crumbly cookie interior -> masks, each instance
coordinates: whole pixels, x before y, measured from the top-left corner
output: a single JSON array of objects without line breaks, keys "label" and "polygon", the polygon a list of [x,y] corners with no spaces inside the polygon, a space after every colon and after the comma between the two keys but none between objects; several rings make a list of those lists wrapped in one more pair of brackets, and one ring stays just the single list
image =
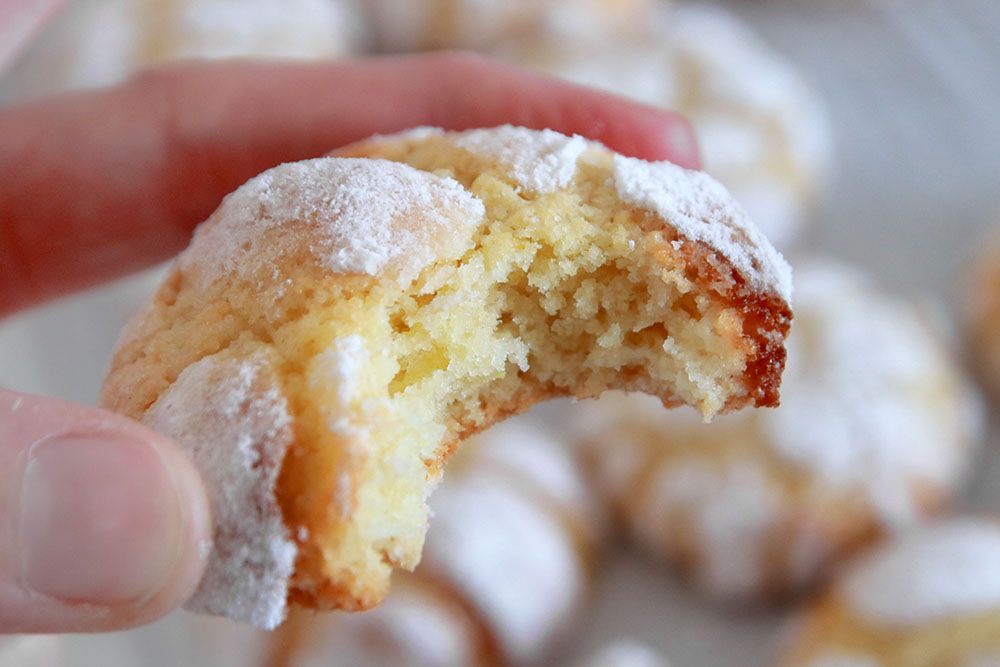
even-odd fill
[{"label": "crumbly cookie interior", "polygon": [[[533,403],[538,396],[571,395],[595,396],[627,377],[630,388],[697,405],[708,415],[722,408],[725,397],[740,391],[731,385],[745,367],[750,345],[742,342],[742,319],[733,305],[695,293],[678,254],[676,261],[654,261],[678,252],[660,224],[641,225],[642,212],[618,210],[599,170],[579,175],[575,189],[540,196],[526,195],[494,176],[482,175],[464,183],[486,206],[486,220],[469,251],[457,262],[431,266],[404,290],[387,282],[363,281],[329,287],[293,283],[277,309],[285,317],[263,325],[286,362],[283,375],[296,421],[296,438],[280,479],[279,494],[289,525],[307,527],[310,538],[299,573],[321,572],[332,580],[349,582],[349,570],[388,574],[389,564],[412,568],[417,563],[426,523],[426,500],[445,457],[459,439]],[[361,591],[344,591],[348,599],[365,599]],[[344,470],[355,470],[357,480],[340,479]],[[298,581],[300,590],[308,591],[309,581]],[[364,441],[364,452],[352,449]]]}]

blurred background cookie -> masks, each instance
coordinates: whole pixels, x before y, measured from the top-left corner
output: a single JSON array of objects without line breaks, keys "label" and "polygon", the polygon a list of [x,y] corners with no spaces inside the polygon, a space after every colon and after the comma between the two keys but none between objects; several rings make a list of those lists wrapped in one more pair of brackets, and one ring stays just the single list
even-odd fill
[{"label": "blurred background cookie", "polygon": [[960,518],[941,522],[913,530],[864,554],[837,579],[830,589],[791,628],[791,637],[779,663],[785,667],[859,666],[902,667],[988,667],[1000,664],[1000,525],[994,519]]},{"label": "blurred background cookie", "polygon": [[579,612],[588,593],[603,526],[598,506],[588,492],[575,458],[557,441],[523,417],[500,425],[466,442],[450,464],[448,474],[430,500],[433,516],[421,563],[413,574],[397,573],[386,602],[372,611],[355,614],[296,614],[276,633],[270,667],[317,667],[334,663],[362,667],[450,667],[530,664],[544,657]]},{"label": "blurred background cookie", "polygon": [[772,410],[752,410],[722,417],[707,425],[688,412],[663,410],[659,403],[634,396],[608,396],[580,412],[585,415],[583,451],[595,480],[631,536],[651,552],[671,562],[703,589],[720,598],[741,600],[780,597],[806,588],[826,576],[837,560],[884,532],[912,524],[946,507],[956,494],[982,431],[979,403],[948,348],[912,304],[883,294],[857,271],[821,259],[799,263],[796,272],[795,322],[789,341],[780,408]]},{"label": "blurred background cookie", "polygon": [[0,636],[0,667],[62,667],[65,661],[58,637],[54,635],[39,635],[37,636],[16,636],[10,637]]},{"label": "blurred background cookie", "polygon": [[65,90],[91,88],[116,83],[144,67],[184,59],[262,58],[315,60],[341,57],[358,51],[366,42],[359,0],[76,0],[54,19],[38,40],[16,60],[0,86],[0,102],[22,101]]},{"label": "blurred background cookie", "polygon": [[668,662],[661,656],[643,643],[632,640],[625,639],[616,641],[601,649],[588,659],[577,666],[579,667],[669,667]]},{"label": "blurred background cookie", "polygon": [[520,40],[538,36],[576,38],[609,32],[626,32],[636,29],[648,19],[659,0],[508,0],[495,2],[478,0],[365,0],[379,49],[392,52],[437,49],[470,49],[479,50],[491,47],[504,40]]}]

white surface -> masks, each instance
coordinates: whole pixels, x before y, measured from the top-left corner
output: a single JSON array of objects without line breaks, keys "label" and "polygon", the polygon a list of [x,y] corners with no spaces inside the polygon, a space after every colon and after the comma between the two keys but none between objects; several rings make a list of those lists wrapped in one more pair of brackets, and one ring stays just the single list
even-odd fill
[{"label": "white surface", "polygon": [[[949,298],[957,293],[963,267],[988,225],[1000,222],[1000,82],[1000,5],[994,0],[773,0],[769,1],[733,0],[732,7],[752,21],[776,47],[791,55],[827,99],[835,129],[839,180],[823,210],[810,245],[872,270],[885,286],[901,292]],[[629,554],[613,553],[606,562],[593,609],[581,623],[569,653],[579,661],[620,636],[634,637],[661,651],[680,667],[751,667],[768,664],[783,618],[781,613],[758,610],[722,613],[683,589],[654,565]],[[116,333],[147,290],[138,282],[62,302],[11,320],[0,327],[0,384],[92,402]],[[229,633],[246,634],[218,621],[198,620],[201,641],[176,641],[179,626],[190,629],[193,616],[177,616],[128,636],[141,642],[144,659],[137,663],[133,646],[116,636],[68,638],[68,665],[151,665],[244,665],[235,650],[252,651],[252,642],[222,642]],[[1000,508],[1000,442],[986,451],[969,495],[971,507]]]}]

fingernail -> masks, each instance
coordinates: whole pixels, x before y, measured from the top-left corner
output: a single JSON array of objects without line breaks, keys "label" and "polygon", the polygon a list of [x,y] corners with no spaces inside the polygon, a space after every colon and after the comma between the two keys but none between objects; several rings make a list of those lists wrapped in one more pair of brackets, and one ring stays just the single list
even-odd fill
[{"label": "fingernail", "polygon": [[693,126],[687,121],[681,120],[669,123],[667,131],[667,144],[674,163],[689,169],[701,169],[700,147]]},{"label": "fingernail", "polygon": [[184,525],[180,499],[171,475],[159,453],[150,444],[117,434],[65,434],[40,440],[29,448],[20,496],[18,532],[23,584],[36,593],[64,601],[106,605],[143,599],[156,593],[165,583],[180,559]]}]

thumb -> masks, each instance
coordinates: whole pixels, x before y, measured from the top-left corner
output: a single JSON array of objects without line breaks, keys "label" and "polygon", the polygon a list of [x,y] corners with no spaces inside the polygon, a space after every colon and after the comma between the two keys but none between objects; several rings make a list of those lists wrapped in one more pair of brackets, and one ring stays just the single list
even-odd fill
[{"label": "thumb", "polygon": [[204,488],[190,461],[171,442],[135,422],[99,409],[0,389],[0,633],[100,631],[124,628],[151,621],[183,602],[193,591],[201,575],[210,538],[210,524]]}]

